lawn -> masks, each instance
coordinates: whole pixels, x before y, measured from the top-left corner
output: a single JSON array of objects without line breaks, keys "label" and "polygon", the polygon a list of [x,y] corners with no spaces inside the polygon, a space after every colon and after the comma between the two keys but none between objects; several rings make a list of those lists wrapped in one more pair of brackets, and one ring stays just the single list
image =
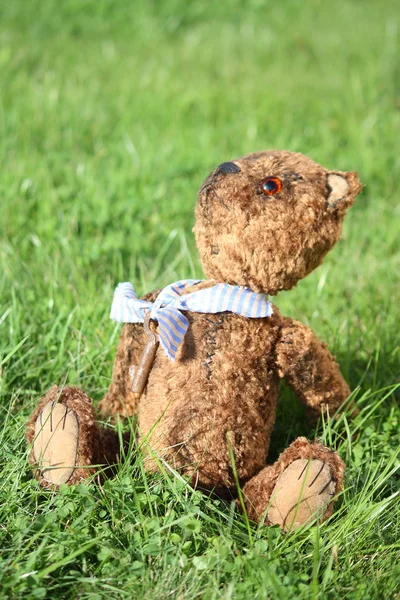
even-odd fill
[{"label": "lawn", "polygon": [[[400,598],[400,484],[399,473],[400,415],[396,385],[399,373],[400,62],[399,12],[396,0],[338,0],[332,4],[321,0],[132,1],[112,0],[0,0],[0,464],[0,598],[158,599],[340,599]],[[284,388],[269,460],[299,435],[318,436],[337,449],[348,464],[346,486],[332,518],[321,526],[284,536],[279,529],[253,525],[229,503],[197,493],[172,471],[146,476],[139,453],[120,467],[114,480],[62,489],[58,494],[40,491],[28,468],[24,426],[39,397],[53,382],[79,385],[98,402],[109,385],[120,328],[107,317],[115,283],[131,280],[141,292],[187,277],[202,275],[191,230],[196,192],[205,176],[219,163],[253,150],[283,148],[302,152],[331,168],[358,171],[365,188],[345,220],[342,239],[322,266],[292,290],[275,299],[281,311],[311,326],[329,344],[353,390],[360,413],[354,421],[346,416],[312,430],[292,393]]]}]

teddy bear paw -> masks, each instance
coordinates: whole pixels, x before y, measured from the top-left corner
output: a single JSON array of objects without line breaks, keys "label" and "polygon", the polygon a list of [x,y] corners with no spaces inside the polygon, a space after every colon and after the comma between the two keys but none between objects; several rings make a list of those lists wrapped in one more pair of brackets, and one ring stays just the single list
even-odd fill
[{"label": "teddy bear paw", "polygon": [[277,524],[286,531],[293,531],[310,521],[323,516],[335,492],[336,483],[329,465],[321,460],[317,459],[313,460],[302,458],[294,461],[285,469],[278,479],[271,495],[271,502],[268,514],[268,519],[271,524]]},{"label": "teddy bear paw", "polygon": [[39,414],[35,424],[35,434],[33,446],[34,457],[43,479],[54,485],[68,482],[74,472],[76,464],[78,447],[79,425],[78,419],[74,411],[63,404],[58,402],[49,402]]}]

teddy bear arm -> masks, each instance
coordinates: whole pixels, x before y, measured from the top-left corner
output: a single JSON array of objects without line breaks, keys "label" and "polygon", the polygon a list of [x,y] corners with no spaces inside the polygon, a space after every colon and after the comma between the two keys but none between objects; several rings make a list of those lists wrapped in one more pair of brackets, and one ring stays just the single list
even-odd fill
[{"label": "teddy bear arm", "polygon": [[280,337],[276,347],[276,362],[279,376],[285,379],[306,408],[308,414],[312,421],[317,421],[322,411],[327,412],[332,416],[350,395],[350,390],[341,373],[338,364],[327,348],[325,343],[320,341],[311,330],[300,323],[284,317]]},{"label": "teddy bear arm", "polygon": [[99,404],[101,414],[115,416],[115,415],[130,416],[136,413],[137,409],[137,401],[131,390],[131,383],[130,368],[138,362],[144,342],[143,337],[143,327],[139,324],[125,324],[122,330],[114,362],[111,382],[108,390],[105,396]]},{"label": "teddy bear arm", "polygon": [[[99,405],[100,411],[104,416],[111,415],[132,416],[137,412],[138,404],[138,396],[132,392],[132,383],[134,371],[138,364],[142,355],[145,344],[145,337],[142,323],[126,323],[122,330],[118,345],[117,352],[114,362],[112,377],[110,386],[105,396]],[[161,290],[157,289],[146,294],[141,299],[154,302]]]}]

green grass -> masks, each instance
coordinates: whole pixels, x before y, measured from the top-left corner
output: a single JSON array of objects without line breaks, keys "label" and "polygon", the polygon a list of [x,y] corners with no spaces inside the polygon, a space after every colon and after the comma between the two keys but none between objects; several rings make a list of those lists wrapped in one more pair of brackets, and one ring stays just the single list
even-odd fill
[{"label": "green grass", "polygon": [[[399,327],[400,49],[398,3],[393,0],[281,1],[233,0],[222,2],[170,0],[130,2],[119,0],[0,0],[0,439],[2,476],[0,482],[0,598],[58,598],[235,599],[400,598],[399,410],[394,389],[399,370]],[[322,424],[317,432],[309,427],[292,393],[284,389],[271,449],[271,460],[298,435],[321,436],[348,462],[346,487],[333,517],[319,528],[309,528],[292,535],[251,524],[230,504],[195,492],[166,467],[159,476],[144,475],[140,454],[121,466],[115,479],[51,493],[40,491],[28,468],[23,426],[41,394],[54,382],[78,384],[98,401],[108,387],[120,328],[107,319],[113,287],[120,280],[133,280],[141,292],[201,272],[191,231],[196,190],[213,166],[246,152],[265,148],[285,148],[305,153],[328,167],[358,171],[366,187],[346,219],[342,240],[323,265],[295,289],[276,298],[281,311],[310,325],[330,345],[355,393],[360,412],[356,420]]]}]

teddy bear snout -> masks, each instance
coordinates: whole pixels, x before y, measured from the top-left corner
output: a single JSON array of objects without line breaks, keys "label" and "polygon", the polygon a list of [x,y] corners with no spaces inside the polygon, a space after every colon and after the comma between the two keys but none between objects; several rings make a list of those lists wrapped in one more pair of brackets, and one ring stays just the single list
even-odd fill
[{"label": "teddy bear snout", "polygon": [[215,175],[224,174],[236,174],[240,172],[241,172],[241,168],[236,164],[232,162],[225,162],[221,164],[215,169]]},{"label": "teddy bear snout", "polygon": [[237,174],[241,172],[241,168],[236,164],[232,162],[224,162],[214,169],[208,176],[204,181],[200,189],[200,193],[206,189],[211,185],[215,184],[219,178],[219,176],[226,175],[233,175]]}]

